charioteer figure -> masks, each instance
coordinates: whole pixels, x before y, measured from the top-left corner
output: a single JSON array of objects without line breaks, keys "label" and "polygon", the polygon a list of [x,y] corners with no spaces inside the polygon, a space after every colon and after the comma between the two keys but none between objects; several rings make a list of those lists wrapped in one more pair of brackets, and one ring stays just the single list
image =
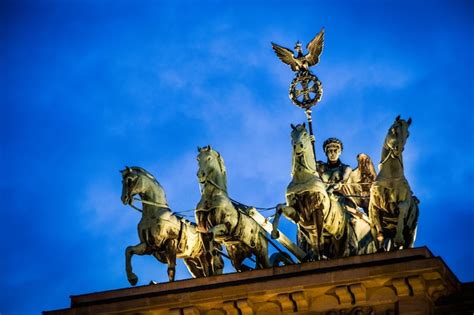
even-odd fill
[{"label": "charioteer figure", "polygon": [[317,166],[317,170],[320,175],[322,180],[328,185],[328,192],[331,193],[335,192],[343,195],[342,188],[343,184],[348,180],[352,170],[350,166],[345,164],[341,162],[340,158],[343,148],[343,144],[339,139],[335,138],[328,138],[323,144],[323,149],[327,157],[327,162],[318,161]]}]

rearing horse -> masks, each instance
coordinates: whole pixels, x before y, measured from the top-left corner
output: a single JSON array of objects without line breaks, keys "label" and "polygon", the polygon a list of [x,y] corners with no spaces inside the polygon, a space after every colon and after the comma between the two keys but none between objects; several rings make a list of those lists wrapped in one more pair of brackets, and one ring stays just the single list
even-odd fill
[{"label": "rearing horse", "polygon": [[138,225],[138,232],[140,241],[138,245],[126,247],[126,269],[128,281],[133,285],[137,284],[138,278],[132,271],[131,259],[132,255],[152,255],[159,261],[168,265],[168,271],[169,281],[174,281],[175,273],[176,258],[183,258],[187,268],[194,277],[200,277],[223,273],[223,262],[220,255],[213,255],[214,274],[211,270],[211,263],[208,259],[199,233],[195,224],[176,215],[169,209],[164,190],[155,178],[145,170],[139,167],[126,167],[122,172],[122,192],[121,199],[124,204],[132,205],[134,196],[139,195],[143,204],[142,217]]},{"label": "rearing horse", "polygon": [[[234,207],[227,193],[227,184],[226,171],[223,159],[217,151],[213,150],[209,145],[203,148],[198,148],[199,153],[197,157],[199,168],[197,175],[201,188],[201,199],[196,207],[196,221],[200,230],[209,240],[213,239],[217,242],[225,245],[233,266],[238,271],[243,271],[247,269],[243,262],[244,259],[254,254],[256,258],[256,268],[265,268],[270,267],[270,262],[268,256],[268,245],[265,236],[265,232],[261,226],[251,218]],[[208,244],[207,250],[211,250],[212,244]]]},{"label": "rearing horse", "polygon": [[406,121],[397,116],[393,124],[389,129],[384,141],[379,167],[380,171],[372,185],[371,190],[369,208],[369,215],[374,224],[374,235],[377,239],[379,248],[383,247],[387,250],[397,249],[403,247],[413,247],[416,236],[417,225],[419,213],[418,205],[419,201],[413,194],[407,181],[404,174],[403,159],[402,154],[406,141],[409,136],[408,129],[411,123],[411,117]]},{"label": "rearing horse", "polygon": [[346,210],[337,197],[329,195],[323,182],[316,170],[316,164],[311,142],[311,137],[307,132],[305,124],[295,126],[291,125],[292,129],[291,136],[293,149],[292,162],[292,179],[286,190],[286,205],[278,205],[273,224],[272,238],[278,238],[277,228],[281,213],[298,225],[299,229],[305,237],[310,247],[308,259],[317,260],[325,256],[334,258],[358,254],[371,253],[374,249],[368,221],[362,215],[354,216]]}]

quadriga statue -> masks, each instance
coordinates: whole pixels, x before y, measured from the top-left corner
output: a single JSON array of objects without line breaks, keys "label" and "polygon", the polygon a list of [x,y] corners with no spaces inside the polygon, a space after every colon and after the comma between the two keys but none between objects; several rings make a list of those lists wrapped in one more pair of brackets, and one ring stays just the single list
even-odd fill
[{"label": "quadriga statue", "polygon": [[201,198],[196,207],[196,221],[200,230],[203,234],[203,238],[208,240],[207,250],[212,252],[212,244],[211,240],[224,244],[230,257],[232,264],[237,271],[243,271],[249,268],[243,264],[244,259],[251,257],[252,253],[256,258],[256,268],[265,268],[270,267],[270,262],[268,256],[268,244],[265,236],[265,232],[261,226],[240,209],[235,208],[228,196],[226,170],[223,159],[220,154],[209,146],[202,148],[197,148],[199,153],[197,157],[199,168],[197,174],[198,179],[201,186]]},{"label": "quadriga statue", "polygon": [[137,284],[138,278],[132,271],[131,259],[133,255],[152,255],[159,261],[168,265],[168,273],[169,281],[174,281],[175,275],[176,258],[182,258],[193,277],[200,277],[221,274],[223,269],[223,258],[218,254],[212,256],[213,261],[209,261],[201,239],[195,224],[176,215],[169,208],[164,191],[158,181],[147,171],[139,167],[126,167],[122,172],[122,192],[121,199],[124,205],[132,205],[135,195],[139,195],[143,204],[142,217],[138,225],[139,244],[127,247],[126,252],[126,269],[128,281],[133,285]]},{"label": "quadriga statue", "polygon": [[372,237],[368,218],[360,213],[356,215],[346,210],[345,205],[339,201],[342,199],[327,191],[328,186],[322,180],[317,170],[311,142],[311,137],[307,131],[305,124],[292,126],[291,136],[293,149],[292,160],[292,179],[287,188],[286,195],[286,204],[278,205],[273,223],[272,238],[278,238],[277,228],[281,214],[285,216],[298,225],[299,230],[305,239],[309,246],[308,260],[317,260],[325,257],[334,258],[360,254],[371,253],[375,251],[375,247]]},{"label": "quadriga statue", "polygon": [[389,129],[384,141],[379,168],[380,170],[371,188],[369,208],[369,215],[374,224],[374,229],[373,233],[377,240],[379,249],[391,250],[403,248],[409,248],[413,246],[415,240],[419,213],[418,204],[418,199],[413,195],[407,180],[404,174],[403,157],[402,155],[406,141],[409,135],[409,127],[412,121],[410,117],[407,121],[397,116],[393,124]]}]

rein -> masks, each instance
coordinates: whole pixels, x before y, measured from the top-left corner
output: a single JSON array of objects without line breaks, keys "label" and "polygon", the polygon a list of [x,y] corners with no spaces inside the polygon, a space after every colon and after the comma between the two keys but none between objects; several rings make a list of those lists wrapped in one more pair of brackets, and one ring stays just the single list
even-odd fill
[{"label": "rein", "polygon": [[[237,222],[238,222],[231,232],[231,234],[234,234],[241,220],[241,216],[244,215],[248,217],[257,223],[258,226],[262,227],[260,223],[257,222],[254,218],[237,207],[235,207],[238,217]],[[204,183],[208,182],[217,188],[221,190],[226,193],[227,197],[233,202],[239,205],[243,206],[247,208],[251,208],[250,207],[235,200],[228,196],[227,190],[222,187],[216,183],[212,180],[206,177]],[[273,240],[267,237],[265,233],[260,232],[263,237],[279,252],[282,254],[286,254],[273,242]],[[275,207],[267,208],[262,208],[252,207],[256,209],[270,210],[275,209],[278,207],[276,205]],[[250,258],[248,258],[252,260],[254,259]]]},{"label": "rein", "polygon": [[168,205],[167,204],[163,204],[154,202],[148,201],[142,199],[134,198],[134,200],[142,202],[144,204],[146,204],[156,206],[158,207],[170,209]]},{"label": "rein", "polygon": [[394,150],[387,146],[385,142],[383,148],[385,149],[389,152],[388,153],[384,160],[379,163],[379,167],[380,169],[382,165],[387,162],[389,158],[397,159],[400,163],[403,171],[404,167],[402,160],[401,160],[399,155],[395,154]]},{"label": "rein", "polygon": [[[162,204],[149,201],[143,200],[144,199],[133,198],[133,200],[143,202],[141,203],[155,206],[162,208],[165,208],[169,210],[170,210],[169,206],[165,204]],[[138,211],[142,213],[143,213],[143,210],[135,206],[131,203],[130,202],[129,206]]]},{"label": "rein", "polygon": [[302,163],[298,157],[299,157],[293,150],[293,154],[295,162],[301,166],[305,169],[309,171],[311,174],[315,174],[317,171],[317,169],[311,169],[308,165],[308,163],[306,159],[306,155],[303,153],[301,154],[302,158],[305,163]]},{"label": "rein", "polygon": [[[250,208],[250,206],[244,204],[236,200],[235,200],[229,196],[227,191],[222,187],[210,179],[205,178],[207,179],[203,182],[205,183],[208,182],[214,186],[215,187],[221,190],[226,193],[227,197],[233,202],[240,205]],[[259,207],[252,207],[259,210],[267,211],[268,210],[272,210],[277,208],[277,206],[273,206],[275,207],[269,207],[265,208]]]},{"label": "rein", "polygon": [[143,213],[143,210],[137,207],[132,204],[128,204],[129,206],[138,211],[141,213]]},{"label": "rein", "polygon": [[[128,205],[131,207],[136,210],[140,212],[143,212],[143,210],[133,205],[133,200],[138,201],[139,201],[143,204],[146,204],[156,206],[161,208],[165,208],[169,210],[171,210],[167,204],[163,204],[149,201],[141,199],[135,198],[131,199],[132,202]],[[132,188],[127,189],[132,193],[138,184],[138,180],[136,180]],[[132,195],[131,198],[133,197]]]},{"label": "rein", "polygon": [[222,187],[216,183],[212,180],[207,178],[207,175],[206,177],[206,181],[205,179],[204,183],[208,182],[210,183],[217,188],[221,190],[227,194],[228,194],[227,190]]}]

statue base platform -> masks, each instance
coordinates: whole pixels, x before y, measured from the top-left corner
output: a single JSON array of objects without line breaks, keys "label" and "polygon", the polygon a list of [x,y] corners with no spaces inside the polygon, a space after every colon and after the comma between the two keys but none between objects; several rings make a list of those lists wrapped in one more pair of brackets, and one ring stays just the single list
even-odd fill
[{"label": "statue base platform", "polygon": [[72,296],[71,297],[71,308],[42,312],[46,315],[73,314],[174,314],[178,315],[193,314],[215,315],[220,314],[332,314],[459,314],[472,313],[474,309],[474,283],[461,284],[440,257],[436,257],[425,247],[413,249],[313,262],[196,279],[192,279]]}]

